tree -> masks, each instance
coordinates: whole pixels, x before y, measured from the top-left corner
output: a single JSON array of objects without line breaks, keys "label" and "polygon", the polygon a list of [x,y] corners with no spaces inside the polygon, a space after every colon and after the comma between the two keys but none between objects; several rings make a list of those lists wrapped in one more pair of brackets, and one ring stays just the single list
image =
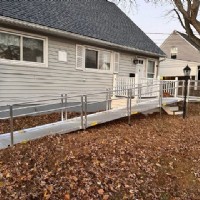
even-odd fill
[{"label": "tree", "polygon": [[[157,3],[166,1],[172,5],[173,7],[172,11],[175,13],[178,18],[179,21],[184,29],[185,29],[186,33],[190,39],[198,45],[200,46],[200,37],[199,39],[200,31],[200,22],[198,18],[199,14],[200,4],[200,0],[145,0],[146,2],[150,2]],[[115,3],[118,3],[123,2],[127,4],[132,5],[136,4],[139,1],[135,0],[114,0]],[[195,35],[195,30],[198,34],[199,35]]]}]

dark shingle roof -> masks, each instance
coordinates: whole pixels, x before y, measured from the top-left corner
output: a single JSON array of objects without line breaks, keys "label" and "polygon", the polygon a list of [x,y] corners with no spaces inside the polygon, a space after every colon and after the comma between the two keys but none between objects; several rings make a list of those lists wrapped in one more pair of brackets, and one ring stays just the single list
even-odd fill
[{"label": "dark shingle roof", "polygon": [[0,0],[0,16],[3,16],[21,20],[69,32],[98,39],[127,47],[133,48],[146,51],[157,54],[165,55],[159,47],[118,8],[115,4],[111,3],[106,0],[58,0],[30,0],[32,1],[24,0]]},{"label": "dark shingle roof", "polygon": [[200,51],[200,46],[199,46],[188,37],[188,35],[182,33],[177,31],[178,35],[179,34],[187,41],[197,49]]}]

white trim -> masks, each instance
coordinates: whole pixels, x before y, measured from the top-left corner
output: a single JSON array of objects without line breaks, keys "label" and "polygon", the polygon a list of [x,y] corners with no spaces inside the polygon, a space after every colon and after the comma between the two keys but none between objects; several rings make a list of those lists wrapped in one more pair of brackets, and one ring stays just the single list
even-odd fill
[{"label": "white trim", "polygon": [[91,42],[89,43],[104,45],[110,48],[116,48],[127,51],[131,52],[140,53],[145,55],[161,57],[166,57],[166,55],[162,55],[157,53],[154,53],[147,51],[137,49],[128,47],[127,46],[119,45],[109,42],[104,41],[97,39],[92,38],[90,37],[84,36],[77,34],[68,32],[53,28],[49,28],[49,27],[36,24],[15,19],[8,17],[0,16],[0,22],[5,23],[10,25],[14,25],[20,27],[25,27],[34,30],[42,31],[48,34],[50,33],[55,34],[58,36],[66,37],[69,39],[78,39],[87,42]]},{"label": "white trim", "polygon": [[[10,29],[0,27],[0,33],[4,33],[13,35],[20,36],[20,61],[16,60],[2,59],[0,57],[0,63],[6,64],[9,65],[9,64],[14,65],[22,65],[22,66],[26,65],[36,67],[34,66],[43,67],[48,67],[48,38],[44,36],[40,36],[35,34],[31,34],[21,31],[17,31]],[[38,40],[42,40],[43,42],[43,61],[42,63],[38,62],[33,62],[23,61],[23,37],[26,38],[30,38]]]},{"label": "white trim", "polygon": [[[77,68],[77,58],[76,61],[76,69],[79,70],[84,70],[82,71],[89,72],[97,73],[112,74],[113,72],[112,54],[115,53],[106,49],[90,46],[86,45],[82,45],[76,44],[76,49],[79,46],[83,47],[84,49],[83,67],[82,69],[81,68]],[[85,57],[86,49],[91,50],[98,52],[98,59],[97,63],[98,67],[97,69],[87,68],[85,66]],[[105,70],[99,69],[99,57],[101,50],[102,52],[106,52],[110,53],[110,70]],[[77,56],[77,49],[76,51],[76,58]]]},{"label": "white trim", "polygon": [[[154,77],[154,80],[157,76],[156,66],[158,63],[159,62],[155,59],[149,58],[147,58],[146,67],[146,76],[148,79],[148,74],[154,75],[153,79]],[[154,62],[155,63],[154,66],[154,73],[148,72],[148,63],[150,62]]]}]

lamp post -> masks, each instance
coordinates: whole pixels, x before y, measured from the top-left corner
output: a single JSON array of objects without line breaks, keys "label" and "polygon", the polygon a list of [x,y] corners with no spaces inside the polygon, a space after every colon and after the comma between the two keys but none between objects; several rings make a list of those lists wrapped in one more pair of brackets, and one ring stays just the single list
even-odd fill
[{"label": "lamp post", "polygon": [[186,102],[188,90],[188,81],[190,78],[191,69],[188,65],[183,69],[185,82],[184,89],[184,94],[183,109],[183,117],[185,120],[186,116]]}]

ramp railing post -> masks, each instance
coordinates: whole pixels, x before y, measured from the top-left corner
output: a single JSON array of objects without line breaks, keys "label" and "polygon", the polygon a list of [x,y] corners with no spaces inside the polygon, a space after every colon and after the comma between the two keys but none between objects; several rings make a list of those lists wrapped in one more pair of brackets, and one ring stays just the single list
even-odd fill
[{"label": "ramp railing post", "polygon": [[132,107],[131,109],[132,105],[132,91],[133,90],[129,89],[129,125],[131,125],[131,119]]},{"label": "ramp railing post", "polygon": [[142,92],[142,84],[138,84],[138,102],[141,102]]},{"label": "ramp railing post", "polygon": [[14,130],[13,125],[14,125],[13,120],[13,107],[14,106],[10,105],[10,110],[9,108],[10,112],[10,131],[11,145],[12,147],[14,144],[14,134],[12,133],[14,132],[13,128]]},{"label": "ramp railing post", "polygon": [[67,98],[67,94],[65,94],[65,120],[69,119],[68,118],[67,109],[67,103],[68,105]]},{"label": "ramp railing post", "polygon": [[88,128],[87,127],[87,108],[88,110],[87,105],[87,95],[85,95],[85,100],[84,104],[85,104],[84,108],[85,122],[84,129]]},{"label": "ramp railing post", "polygon": [[163,82],[164,81],[160,80],[160,86],[159,99],[160,115],[161,117],[162,112],[162,108],[163,94]]},{"label": "ramp railing post", "polygon": [[63,114],[63,102],[64,104],[63,99],[63,94],[61,94],[61,121],[64,121]]},{"label": "ramp railing post", "polygon": [[84,96],[81,96],[81,129],[84,129]]},{"label": "ramp railing post", "polygon": [[189,101],[190,91],[192,87],[191,85],[191,81],[189,78],[188,83],[187,96],[187,101],[186,99],[187,104],[186,109],[187,107],[187,112],[188,114],[189,106]]},{"label": "ramp railing post", "polygon": [[111,91],[112,90],[108,89],[108,110],[112,109],[111,108],[111,102],[112,104],[111,95]]},{"label": "ramp railing post", "polygon": [[109,110],[109,89],[106,89],[106,110]]},{"label": "ramp railing post", "polygon": [[131,95],[132,97],[131,92],[132,94],[131,89],[127,89],[128,96],[127,97],[127,112],[128,120],[128,124],[131,125]]}]

